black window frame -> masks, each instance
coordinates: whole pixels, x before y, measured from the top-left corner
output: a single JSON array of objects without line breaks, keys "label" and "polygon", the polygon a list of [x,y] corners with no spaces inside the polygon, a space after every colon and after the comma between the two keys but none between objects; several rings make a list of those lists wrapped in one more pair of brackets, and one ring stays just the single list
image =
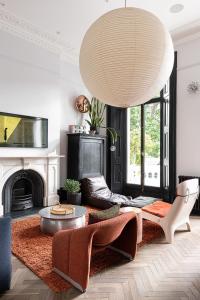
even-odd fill
[{"label": "black window frame", "polygon": [[[149,195],[149,193],[153,193],[153,195],[159,196],[163,190],[164,185],[163,184],[163,167],[164,155],[163,136],[164,126],[163,122],[164,116],[163,118],[164,105],[166,101],[164,97],[163,96],[163,91],[160,92],[160,97],[158,97],[154,98],[147,102],[138,106],[142,107],[141,108],[141,184],[128,183],[127,180],[128,162],[128,158],[126,154],[125,165],[125,189],[133,189],[136,195],[135,196],[143,194],[144,195]],[[145,115],[145,106],[154,103],[160,103],[160,157],[160,185],[159,187],[153,186],[148,186],[144,184],[144,179],[145,159],[144,155],[145,147],[145,124],[144,126],[145,120],[144,121]],[[127,108],[125,112],[126,116],[126,133],[125,142],[128,147],[127,139],[128,129],[127,125],[128,125],[127,119],[128,117],[128,112]]]},{"label": "black window frame", "polygon": [[[115,192],[136,197],[140,195],[144,195],[162,198],[170,202],[174,199],[176,190],[176,96],[177,74],[177,52],[174,53],[174,66],[169,81],[169,87],[167,84],[161,92],[160,97],[162,101],[161,110],[161,123],[165,121],[163,117],[167,105],[169,105],[169,166],[168,164],[169,172],[169,185],[167,188],[164,184],[160,187],[153,187],[145,186],[145,190],[143,192],[140,185],[134,185],[126,182],[127,170],[127,110],[124,108],[118,108],[110,106],[107,106],[107,126],[114,127],[117,131],[119,138],[116,146],[117,148],[115,152],[110,152],[110,141],[108,141],[107,154],[107,182],[112,191]],[[164,167],[162,167],[161,177],[163,183],[165,180]],[[163,151],[164,151],[163,143],[162,142],[160,152],[164,155]],[[147,102],[152,104],[158,98],[155,98]],[[163,142],[164,133],[162,128],[161,136]],[[163,165],[163,156],[160,163]],[[170,101],[167,99],[170,98]]]}]

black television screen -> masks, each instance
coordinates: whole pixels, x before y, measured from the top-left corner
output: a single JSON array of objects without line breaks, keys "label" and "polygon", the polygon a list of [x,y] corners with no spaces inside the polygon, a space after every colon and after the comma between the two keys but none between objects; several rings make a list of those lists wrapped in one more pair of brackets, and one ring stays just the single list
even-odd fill
[{"label": "black television screen", "polygon": [[39,148],[48,148],[48,119],[38,117],[34,117],[19,115],[12,114],[0,112],[0,147],[16,147]]}]

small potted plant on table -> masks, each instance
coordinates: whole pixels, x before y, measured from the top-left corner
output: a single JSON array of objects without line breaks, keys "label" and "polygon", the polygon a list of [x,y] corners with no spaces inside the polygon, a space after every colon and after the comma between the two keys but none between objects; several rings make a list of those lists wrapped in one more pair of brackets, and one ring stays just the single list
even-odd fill
[{"label": "small potted plant on table", "polygon": [[80,205],[81,203],[81,198],[80,185],[79,181],[78,181],[71,179],[66,179],[64,183],[64,188],[67,192],[67,201],[69,204]]}]

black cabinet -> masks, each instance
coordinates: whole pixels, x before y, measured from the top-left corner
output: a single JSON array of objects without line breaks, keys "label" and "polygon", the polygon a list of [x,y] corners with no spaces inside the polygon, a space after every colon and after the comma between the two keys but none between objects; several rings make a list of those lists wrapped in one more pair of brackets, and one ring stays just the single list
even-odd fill
[{"label": "black cabinet", "polygon": [[97,135],[91,136],[93,135],[79,134],[68,134],[68,142],[67,165],[67,177],[72,179],[79,180],[86,177],[93,177],[103,175],[106,177],[106,137],[101,136]]}]

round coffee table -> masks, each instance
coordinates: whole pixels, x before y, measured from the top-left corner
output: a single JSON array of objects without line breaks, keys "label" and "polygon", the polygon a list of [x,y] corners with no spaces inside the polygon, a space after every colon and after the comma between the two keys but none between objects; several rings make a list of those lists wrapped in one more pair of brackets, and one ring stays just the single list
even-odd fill
[{"label": "round coffee table", "polygon": [[39,211],[39,215],[41,216],[40,225],[41,231],[45,233],[49,233],[53,234],[60,230],[64,229],[68,229],[79,228],[85,226],[85,222],[86,208],[81,206],[75,205],[73,206],[75,211],[71,214],[61,215],[57,215],[51,214],[51,207],[46,207]]}]

